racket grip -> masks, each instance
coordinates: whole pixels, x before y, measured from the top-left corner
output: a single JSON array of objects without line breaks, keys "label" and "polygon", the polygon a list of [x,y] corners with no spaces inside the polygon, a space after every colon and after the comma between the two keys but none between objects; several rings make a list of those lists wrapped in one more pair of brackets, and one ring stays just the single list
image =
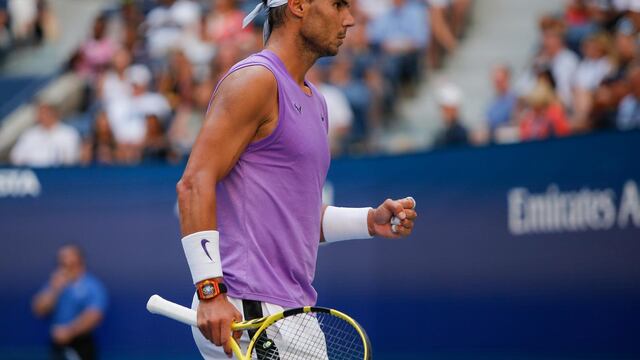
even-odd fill
[{"label": "racket grip", "polygon": [[161,315],[191,326],[197,326],[197,312],[191,309],[169,301],[156,294],[150,297],[147,303],[147,310],[151,313]]}]

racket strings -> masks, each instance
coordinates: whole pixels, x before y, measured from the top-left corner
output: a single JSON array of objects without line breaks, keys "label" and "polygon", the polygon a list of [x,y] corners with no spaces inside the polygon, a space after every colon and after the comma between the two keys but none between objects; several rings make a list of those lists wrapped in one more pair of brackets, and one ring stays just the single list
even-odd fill
[{"label": "racket strings", "polygon": [[342,319],[327,313],[306,313],[290,316],[282,319],[269,326],[256,342],[251,359],[264,360],[364,360],[365,346],[359,333],[353,325]]}]

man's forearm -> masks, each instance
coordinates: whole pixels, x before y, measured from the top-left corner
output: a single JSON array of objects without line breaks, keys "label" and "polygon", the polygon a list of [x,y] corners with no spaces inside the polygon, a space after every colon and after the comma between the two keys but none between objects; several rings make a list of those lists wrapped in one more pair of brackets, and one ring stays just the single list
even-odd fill
[{"label": "man's forearm", "polygon": [[92,332],[100,323],[103,317],[102,312],[96,309],[89,309],[81,313],[79,317],[70,324],[69,323],[69,328],[72,334],[73,339],[78,336]]},{"label": "man's forearm", "polygon": [[180,222],[182,235],[185,236],[201,231],[216,229],[217,225],[216,220],[215,182],[207,181],[190,176],[183,176],[177,186]]},{"label": "man's forearm", "polygon": [[32,305],[33,311],[37,316],[42,317],[48,315],[52,311],[56,304],[58,299],[59,291],[51,289],[47,289],[37,294],[34,299]]}]

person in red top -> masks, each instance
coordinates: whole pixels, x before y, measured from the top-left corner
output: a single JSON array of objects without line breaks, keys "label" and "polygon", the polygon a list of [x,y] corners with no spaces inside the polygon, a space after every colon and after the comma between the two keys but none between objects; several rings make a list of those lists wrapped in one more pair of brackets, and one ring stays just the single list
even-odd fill
[{"label": "person in red top", "polygon": [[540,82],[529,95],[525,98],[528,107],[524,112],[521,119],[519,128],[521,141],[538,140],[545,139],[554,136],[559,137],[571,134],[571,128],[561,103],[557,100],[551,87],[545,82]]},{"label": "person in red top", "polygon": [[209,40],[215,44],[220,44],[231,40],[236,41],[241,41],[246,37],[250,36],[251,32],[251,28],[243,28],[242,25],[245,15],[243,11],[239,9],[236,0],[215,0],[213,4],[212,10],[207,17],[206,24],[206,30]]}]

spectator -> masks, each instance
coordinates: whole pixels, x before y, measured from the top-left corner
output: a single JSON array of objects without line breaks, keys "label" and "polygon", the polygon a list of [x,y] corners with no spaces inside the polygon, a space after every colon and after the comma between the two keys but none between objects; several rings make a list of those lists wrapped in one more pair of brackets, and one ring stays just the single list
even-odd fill
[{"label": "spectator", "polygon": [[585,130],[588,128],[588,117],[593,105],[593,96],[596,89],[605,77],[611,73],[613,69],[613,65],[609,57],[610,53],[609,49],[610,42],[608,36],[603,33],[588,36],[584,41],[582,47],[582,52],[584,56],[577,69],[574,81],[574,124],[578,129]]},{"label": "spectator", "polygon": [[117,144],[109,123],[107,115],[104,111],[99,112],[93,125],[91,133],[83,143],[81,159],[82,164],[88,165],[93,163],[103,165],[111,165],[117,163]]},{"label": "spectator", "polygon": [[352,74],[353,64],[344,56],[337,56],[333,61],[329,69],[329,83],[339,89],[346,97],[353,112],[353,119],[349,138],[347,142],[364,151],[367,146],[367,136],[370,130],[369,121],[373,106],[372,101],[373,95],[371,90],[364,81],[354,78]]},{"label": "spectator", "polygon": [[127,80],[132,86],[132,97],[122,97],[108,104],[106,109],[110,124],[117,142],[121,158],[125,163],[134,164],[141,160],[143,143],[146,135],[146,115],[154,115],[163,120],[167,120],[171,110],[169,103],[164,96],[149,90],[152,79],[152,74],[146,66],[137,64],[129,67],[126,71]]},{"label": "spectator", "polygon": [[368,29],[371,43],[381,50],[384,60],[385,74],[394,82],[394,86],[416,82],[421,74],[420,60],[428,46],[429,28],[423,7],[417,3],[407,0],[393,0],[393,7],[370,23]]},{"label": "spectator", "polygon": [[459,0],[455,1],[447,0],[427,0],[430,22],[432,25],[432,29],[435,40],[449,52],[453,52],[458,46],[457,36],[461,34],[462,29],[462,25],[456,21],[456,24],[450,24],[448,20],[448,10],[452,7],[452,3],[456,3],[457,12],[456,10],[457,16],[465,16],[470,2],[469,0]]},{"label": "spectator", "polygon": [[192,64],[194,68],[194,73],[197,78],[204,78],[210,76],[210,69],[209,67],[216,53],[216,47],[208,41],[206,33],[206,16],[201,16],[198,26],[191,28],[183,33],[183,36],[181,50]]},{"label": "spectator", "polygon": [[95,21],[93,27],[93,32],[92,37],[85,42],[81,47],[77,55],[78,59],[74,61],[75,65],[75,71],[81,75],[87,77],[91,80],[94,80],[98,74],[106,70],[118,48],[118,45],[106,35],[107,17],[101,14]]},{"label": "spectator", "polygon": [[392,5],[392,0],[360,0],[357,2],[357,6],[368,20],[376,19],[386,13],[391,9]]},{"label": "spectator", "polygon": [[177,108],[183,102],[190,102],[192,97],[194,73],[193,67],[190,61],[182,51],[176,50],[170,55],[170,59],[166,67],[160,72],[158,80],[158,90],[169,102],[172,108]]},{"label": "spectator", "polygon": [[165,57],[174,49],[178,47],[182,34],[182,30],[175,18],[172,11],[175,0],[163,0],[147,14],[145,23],[146,27],[146,39],[147,47],[150,57],[156,62],[162,62]]},{"label": "spectator", "polygon": [[606,130],[615,128],[618,115],[618,108],[623,99],[628,93],[628,86],[625,79],[618,75],[614,75],[605,79],[602,83],[596,90],[594,94],[593,106],[588,118],[588,130]]},{"label": "spectator", "polygon": [[131,64],[132,60],[131,55],[128,50],[121,48],[115,54],[112,60],[111,69],[106,72],[101,78],[100,81],[101,85],[99,86],[98,97],[106,104],[107,104],[123,97],[129,97],[131,94],[131,87],[126,77],[126,70]]},{"label": "spectator", "polygon": [[579,62],[577,55],[567,48],[564,41],[564,26],[562,22],[553,18],[542,18],[540,26],[542,33],[542,48],[535,62],[538,64],[545,64],[550,67],[556,86],[556,91],[563,105],[571,110],[573,106],[572,89],[573,81]]},{"label": "spectator", "polygon": [[540,81],[533,90],[526,98],[526,102],[528,107],[524,112],[520,121],[520,137],[521,141],[540,140],[548,138],[552,136],[565,136],[570,134],[570,127],[561,104],[556,98],[551,86],[544,81]]},{"label": "spectator", "polygon": [[621,130],[628,130],[640,128],[640,66],[635,66],[628,72],[628,80],[630,87],[630,94],[626,96],[620,104],[617,120],[617,128]]},{"label": "spectator", "polygon": [[145,117],[146,121],[146,128],[145,137],[142,149],[142,160],[145,162],[175,162],[177,158],[174,152],[171,150],[163,121],[155,114],[149,114]]},{"label": "spectator", "polygon": [[22,42],[32,39],[35,33],[35,26],[37,18],[38,4],[37,0],[8,0],[7,7],[11,21],[11,31],[14,37],[17,41]]},{"label": "spectator", "polygon": [[307,79],[314,84],[326,100],[328,113],[329,134],[329,140],[331,152],[334,156],[343,153],[351,128],[354,116],[348,101],[344,93],[337,87],[327,83],[325,75],[322,68],[314,67],[307,73]]},{"label": "spectator", "polygon": [[611,43],[608,36],[604,33],[600,33],[589,36],[585,39],[582,45],[582,52],[584,56],[576,71],[574,86],[578,89],[588,91],[593,91],[601,82],[606,76],[610,74],[613,69],[613,65],[609,57],[611,53],[609,49]]},{"label": "spectator", "polygon": [[51,276],[49,281],[35,296],[33,300],[33,312],[39,317],[48,317],[51,325],[52,359],[80,359],[85,360],[97,358],[97,348],[93,333],[103,320],[107,304],[107,293],[102,283],[86,270],[85,259],[79,247],[75,245],[67,245],[60,248],[58,252],[58,266]]},{"label": "spectator", "polygon": [[249,36],[252,28],[242,28],[242,23],[245,15],[238,7],[237,0],[212,0],[213,5],[211,11],[207,16],[206,27],[207,38],[214,44],[222,44],[229,41],[238,40],[238,37]]},{"label": "spectator", "polygon": [[0,5],[0,61],[5,54],[9,51],[12,45],[12,37],[9,28],[9,16],[6,8]]},{"label": "spectator", "polygon": [[[462,10],[464,12],[465,3],[470,3],[470,1],[464,0],[425,0],[428,6],[428,12],[427,16],[431,27],[432,43],[428,50],[428,57],[429,65],[433,68],[439,68],[442,64],[442,60],[447,53],[453,53],[459,45],[457,36],[462,34],[456,31],[454,23],[457,23]],[[454,12],[455,16],[448,16]]]},{"label": "spectator", "polygon": [[450,84],[445,84],[441,86],[437,95],[437,100],[444,125],[444,131],[438,137],[435,142],[435,146],[440,148],[444,147],[461,146],[469,145],[469,137],[466,128],[461,124],[459,111],[462,98],[462,94],[460,90],[456,85]]},{"label": "spectator", "polygon": [[499,65],[494,68],[492,76],[495,95],[488,108],[487,113],[487,119],[490,131],[494,133],[497,128],[501,126],[508,125],[512,119],[517,103],[517,96],[511,89],[510,81],[511,77],[511,73],[510,68],[506,65]]},{"label": "spectator", "polygon": [[618,72],[619,72],[624,76],[634,61],[638,58],[639,48],[638,44],[636,41],[636,35],[637,31],[631,22],[627,19],[621,19],[616,28],[615,41],[615,50],[617,57]]},{"label": "spectator", "polygon": [[199,84],[195,85],[193,101],[190,103],[182,103],[178,108],[174,119],[168,132],[171,147],[177,154],[179,158],[187,157],[191,150],[200,129],[204,121],[205,114],[208,106],[210,97],[214,89],[214,83],[208,79]]},{"label": "spectator", "polygon": [[78,132],[73,128],[60,122],[59,115],[52,105],[44,103],[37,104],[37,125],[21,135],[11,152],[10,157],[12,165],[36,167],[49,167],[75,164],[79,161],[80,151],[80,138]]}]

